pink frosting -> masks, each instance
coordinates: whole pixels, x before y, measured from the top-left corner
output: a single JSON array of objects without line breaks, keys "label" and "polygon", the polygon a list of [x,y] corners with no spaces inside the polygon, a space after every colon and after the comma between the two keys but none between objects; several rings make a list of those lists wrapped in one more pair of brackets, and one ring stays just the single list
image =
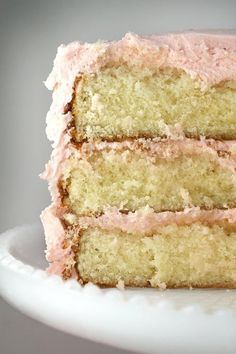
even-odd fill
[{"label": "pink frosting", "polygon": [[46,255],[49,262],[57,261],[68,254],[68,249],[63,249],[62,244],[65,238],[65,233],[64,228],[58,216],[57,208],[53,205],[44,210],[41,214],[41,220],[43,224],[45,233],[45,237],[47,246],[47,250]]},{"label": "pink frosting", "polygon": [[[67,265],[74,263],[74,254],[70,246],[66,247],[65,248],[64,243],[66,236],[66,232],[62,223],[60,219],[60,209],[54,205],[52,205],[45,209],[41,214],[41,220],[43,224],[45,232],[45,237],[47,246],[46,257],[50,264],[47,270],[49,274],[56,274],[62,276],[64,270]],[[76,278],[77,276],[75,269],[72,269],[72,277]]]},{"label": "pink frosting", "polygon": [[130,33],[126,34],[124,38],[116,42],[99,42],[92,44],[76,42],[71,43],[67,46],[61,45],[58,49],[57,55],[54,61],[54,67],[46,82],[47,87],[54,90],[53,97],[53,102],[47,117],[47,134],[49,139],[55,142],[55,146],[60,139],[61,133],[65,130],[68,123],[72,118],[70,112],[64,114],[65,108],[72,98],[73,90],[75,79],[79,73],[88,73],[95,72],[111,61],[118,62],[122,60],[130,65],[147,66],[158,69],[158,68],[171,67],[181,69],[188,73],[191,77],[200,79],[203,87],[209,84],[215,84],[225,80],[229,80],[236,79],[236,33],[202,33],[188,32],[186,33],[179,33],[156,36],[143,37]]},{"label": "pink frosting", "polygon": [[210,224],[225,221],[232,224],[236,223],[236,209],[221,210],[215,209],[206,211],[199,208],[189,208],[179,212],[168,212],[155,213],[153,209],[147,207],[134,212],[130,212],[127,214],[120,213],[118,209],[114,208],[107,209],[103,215],[96,217],[82,217],[78,218],[78,223],[81,228],[94,227],[98,227],[104,229],[111,230],[115,229],[130,233],[142,233],[146,234],[151,232],[155,232],[158,227],[165,226],[169,224],[188,225],[198,222],[206,222]]},{"label": "pink frosting", "polygon": [[[177,157],[182,154],[194,156],[204,153],[208,153],[211,158],[219,163],[222,167],[227,168],[234,172],[236,168],[236,141],[216,141],[212,139],[205,139],[197,140],[185,138],[181,138],[177,140],[169,139],[162,139],[156,138],[154,139],[145,139],[127,140],[120,142],[105,142],[84,143],[80,150],[76,150],[70,155],[74,155],[77,158],[82,158],[87,155],[92,153],[94,151],[111,150],[115,150],[117,151],[125,149],[133,151],[137,151],[151,157],[153,156],[169,160]],[[223,157],[219,157],[218,153],[223,151],[228,152],[231,156]]]}]

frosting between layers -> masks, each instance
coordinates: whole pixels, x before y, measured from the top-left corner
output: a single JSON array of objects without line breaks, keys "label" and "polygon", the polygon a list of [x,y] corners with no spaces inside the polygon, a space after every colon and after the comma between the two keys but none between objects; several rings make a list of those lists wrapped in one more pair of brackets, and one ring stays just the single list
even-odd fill
[{"label": "frosting between layers", "polygon": [[207,210],[200,210],[200,208],[188,208],[180,212],[166,212],[156,213],[148,206],[139,210],[125,214],[120,213],[118,209],[112,208],[105,210],[103,215],[96,217],[82,217],[78,218],[78,223],[80,228],[95,227],[110,230],[116,229],[130,233],[143,233],[145,234],[153,232],[159,227],[165,226],[172,223],[179,225],[189,225],[198,222],[206,222],[211,225],[217,222],[227,221],[228,223],[232,224],[236,223],[236,209],[218,210],[219,209]]},{"label": "frosting between layers", "polygon": [[49,140],[52,140],[56,146],[60,139],[60,135],[65,131],[68,124],[73,118],[70,112],[65,113],[67,105],[72,99],[74,84],[76,77],[81,73],[95,73],[104,66],[111,62],[117,63],[124,62],[128,65],[133,65],[149,67],[155,69],[167,67],[177,68],[183,70],[193,78],[198,78],[201,80],[203,89],[206,85],[216,84],[222,81],[236,79],[236,35],[231,33],[228,34],[224,33],[219,34],[187,32],[157,36],[143,37],[130,33],[126,34],[124,38],[116,42],[99,42],[92,44],[77,42],[73,42],[66,46],[63,45],[58,48],[57,55],[54,61],[54,67],[45,84],[49,89],[54,90],[53,95],[53,101],[50,110],[47,115],[47,133]]},{"label": "frosting between layers", "polygon": [[[83,143],[79,149],[72,149],[72,153],[71,155],[77,158],[81,158],[86,157],[96,151],[109,150],[121,151],[127,149],[132,151],[145,152],[150,156],[155,156],[156,158],[171,159],[178,157],[182,154],[193,155],[197,155],[203,153],[207,153],[214,158],[224,167],[229,167],[234,171],[236,164],[236,141],[218,141],[211,139],[204,139],[198,140],[185,138],[181,138],[176,140],[172,139],[162,139],[158,138],[150,139],[131,139],[120,142],[103,142]],[[224,152],[229,154],[228,158],[223,157],[219,157],[218,152]]]}]

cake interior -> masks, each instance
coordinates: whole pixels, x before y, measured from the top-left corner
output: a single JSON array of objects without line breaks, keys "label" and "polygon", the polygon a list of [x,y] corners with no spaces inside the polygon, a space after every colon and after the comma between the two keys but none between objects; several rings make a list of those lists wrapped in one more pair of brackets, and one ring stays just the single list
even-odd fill
[{"label": "cake interior", "polygon": [[79,244],[80,251],[77,258],[77,268],[81,279],[85,282],[93,282],[101,285],[114,286],[122,280],[126,286],[133,286],[144,287],[148,286],[165,288],[166,287],[235,287],[236,279],[236,227],[225,228],[219,225],[208,226],[200,223],[195,223],[190,225],[177,226],[173,224],[158,228],[153,235],[132,234],[116,230],[110,231],[97,228],[89,228],[83,231]]},{"label": "cake interior", "polygon": [[159,158],[140,151],[122,150],[106,150],[96,151],[85,159],[71,159],[70,166],[64,173],[61,183],[64,193],[63,204],[77,215],[96,213],[102,213],[105,207],[112,206],[122,210],[129,210],[134,211],[148,205],[156,211],[170,210],[171,211],[182,210],[186,207],[199,206],[205,209],[233,207],[236,205],[236,192],[235,173],[230,169],[219,164],[219,160],[206,153],[191,155],[182,154],[177,157],[169,159]]},{"label": "cake interior", "polygon": [[110,139],[126,137],[141,137],[166,136],[176,124],[182,128],[186,136],[197,138],[201,135],[218,139],[236,138],[236,81],[222,82],[214,86],[202,87],[198,79],[193,79],[183,71],[169,68],[155,71],[144,68],[132,68],[122,65],[118,67],[107,67],[95,74],[83,74],[77,80],[75,88],[75,95],[72,106],[72,111],[75,118],[75,125],[76,129],[75,138],[78,142],[84,139]]}]

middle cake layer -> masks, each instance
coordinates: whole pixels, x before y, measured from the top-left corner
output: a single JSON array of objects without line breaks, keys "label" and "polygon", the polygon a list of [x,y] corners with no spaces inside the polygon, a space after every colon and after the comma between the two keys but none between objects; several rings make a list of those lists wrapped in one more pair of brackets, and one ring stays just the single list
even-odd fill
[{"label": "middle cake layer", "polygon": [[210,141],[197,141],[189,139],[174,141],[167,140],[154,142],[141,140],[132,142],[128,141],[121,143],[84,144],[80,149],[70,155],[59,183],[63,204],[71,212],[78,215],[101,214],[106,207],[115,207],[122,211],[134,211],[148,205],[157,212],[168,210],[173,211],[182,210],[187,207],[198,206],[203,209],[235,207],[236,203],[235,143],[227,143]]}]

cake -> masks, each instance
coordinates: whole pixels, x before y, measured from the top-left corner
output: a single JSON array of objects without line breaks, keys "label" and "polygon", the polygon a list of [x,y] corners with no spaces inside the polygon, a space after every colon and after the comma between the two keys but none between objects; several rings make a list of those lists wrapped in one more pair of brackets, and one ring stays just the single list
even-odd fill
[{"label": "cake", "polygon": [[236,36],[233,31],[229,32],[203,33],[188,32],[144,37],[129,33],[120,41],[89,43],[74,42],[58,48],[53,69],[46,82],[46,86],[53,91],[53,101],[47,116],[47,136],[53,143],[53,151],[42,177],[48,181],[53,203],[42,212],[41,218],[44,226],[47,248],[46,254],[49,264],[48,273],[61,275],[64,279],[74,277],[82,284],[91,282],[100,286],[176,288],[181,287],[207,287],[236,288]]}]

